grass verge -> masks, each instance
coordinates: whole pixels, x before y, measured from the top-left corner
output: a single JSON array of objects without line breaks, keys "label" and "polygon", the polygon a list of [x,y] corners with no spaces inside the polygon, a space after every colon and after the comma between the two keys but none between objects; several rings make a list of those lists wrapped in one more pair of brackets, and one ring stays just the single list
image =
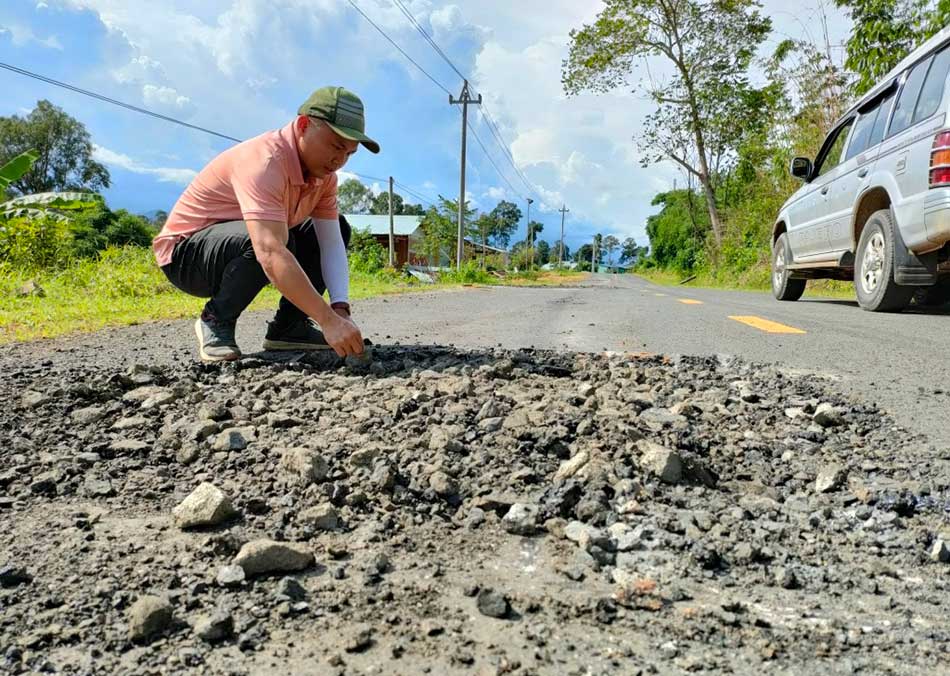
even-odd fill
[{"label": "grass verge", "polygon": [[[156,266],[151,251],[140,247],[109,248],[94,259],[81,259],[61,270],[27,271],[0,263],[0,344],[56,337],[116,326],[134,325],[150,321],[197,317],[206,301],[183,293],[172,286]],[[372,274],[350,271],[350,296],[353,301],[376,296],[428,290],[460,289],[466,280],[451,278],[432,286],[388,271]],[[587,274],[568,271],[552,271],[511,276],[501,279],[485,275],[472,285],[569,286],[585,278]],[[266,287],[248,309],[257,310],[276,308],[280,294],[272,287]],[[42,295],[21,296],[16,292],[29,282],[35,282],[42,290]]]},{"label": "grass verge", "polygon": [[[88,332],[112,326],[133,325],[149,321],[196,317],[206,301],[183,293],[172,286],[156,266],[150,250],[136,247],[107,249],[98,259],[81,260],[62,270],[31,272],[0,266],[0,344],[60,336],[78,332]],[[384,274],[375,275],[351,273],[350,296],[354,300],[380,295],[422,290],[433,287]],[[268,286],[255,300],[249,310],[276,308],[280,293]],[[17,290],[29,281],[34,281],[43,289],[43,295],[17,296]]]}]

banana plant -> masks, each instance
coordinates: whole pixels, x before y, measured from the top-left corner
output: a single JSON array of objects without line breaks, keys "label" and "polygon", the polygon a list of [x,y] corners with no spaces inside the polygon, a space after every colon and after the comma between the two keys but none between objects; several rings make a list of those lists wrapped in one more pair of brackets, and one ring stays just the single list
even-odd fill
[{"label": "banana plant", "polygon": [[6,219],[24,217],[53,217],[59,220],[70,220],[68,213],[82,210],[100,203],[104,200],[101,195],[95,193],[81,192],[49,192],[18,197],[0,204],[0,219]]},{"label": "banana plant", "polygon": [[23,153],[12,160],[0,168],[0,195],[11,184],[23,176],[31,169],[33,164],[38,158],[38,154],[32,150]]},{"label": "banana plant", "polygon": [[[74,192],[49,192],[22,196],[0,203],[0,221],[15,218],[25,217],[29,218],[48,217],[63,221],[71,220],[67,213],[84,209],[102,202],[102,196],[95,193]],[[29,171],[38,157],[37,152],[30,150],[18,156],[0,168],[0,195],[10,185]]]}]

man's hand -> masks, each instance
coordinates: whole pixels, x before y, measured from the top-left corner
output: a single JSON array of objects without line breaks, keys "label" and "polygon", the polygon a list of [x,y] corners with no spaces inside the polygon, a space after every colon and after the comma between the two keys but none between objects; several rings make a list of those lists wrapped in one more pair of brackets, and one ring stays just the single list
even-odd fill
[{"label": "man's hand", "polygon": [[363,338],[356,324],[347,318],[338,316],[334,314],[330,314],[328,319],[321,328],[328,344],[332,347],[338,356],[343,357],[362,354],[364,350]]},{"label": "man's hand", "polygon": [[335,302],[331,304],[331,306],[335,313],[341,317],[348,319],[351,317],[351,312],[349,304],[344,302]]}]

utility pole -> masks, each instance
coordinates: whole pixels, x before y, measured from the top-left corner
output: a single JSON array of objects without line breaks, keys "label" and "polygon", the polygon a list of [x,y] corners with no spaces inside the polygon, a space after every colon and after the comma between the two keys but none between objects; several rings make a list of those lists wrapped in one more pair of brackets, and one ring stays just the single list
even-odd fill
[{"label": "utility pole", "polygon": [[529,265],[528,263],[529,270],[533,267],[534,257],[534,248],[533,246],[534,234],[531,227],[530,212],[530,207],[534,200],[531,197],[526,198],[527,204],[527,217],[526,217],[528,233],[529,257]]},{"label": "utility pole", "polygon": [[559,248],[558,267],[560,269],[562,265],[563,261],[564,237],[564,224],[565,216],[569,211],[566,207],[566,205],[562,205],[562,208],[559,210],[562,215],[561,231],[561,235],[559,244]]},{"label": "utility pole", "polygon": [[392,176],[389,177],[389,267],[395,267],[395,254],[394,231],[394,204],[393,191],[394,180]]},{"label": "utility pole", "polygon": [[466,149],[467,131],[467,108],[469,104],[481,105],[483,97],[480,93],[477,99],[471,99],[467,80],[464,80],[460,96],[457,100],[450,93],[449,98],[450,105],[462,105],[462,122],[460,176],[460,187],[458,208],[457,259],[457,267],[461,269],[464,245],[463,234],[464,228],[465,194]]}]

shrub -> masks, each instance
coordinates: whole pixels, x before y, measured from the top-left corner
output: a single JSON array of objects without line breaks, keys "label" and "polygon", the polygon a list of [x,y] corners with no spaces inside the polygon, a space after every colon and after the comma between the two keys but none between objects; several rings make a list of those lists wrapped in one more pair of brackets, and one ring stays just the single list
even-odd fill
[{"label": "shrub", "polygon": [[73,238],[68,223],[57,217],[52,215],[36,218],[16,218],[0,221],[0,259],[13,267],[28,270],[34,270],[44,268],[59,268],[66,264],[72,256]]},{"label": "shrub", "polygon": [[356,272],[371,274],[379,272],[387,264],[388,252],[373,236],[367,227],[366,229],[352,229],[348,256],[350,269]]},{"label": "shrub", "polygon": [[461,283],[465,284],[476,283],[490,283],[494,278],[481,268],[478,261],[474,260],[470,260],[463,263],[460,269],[454,269],[440,274],[440,280],[451,283]]}]

